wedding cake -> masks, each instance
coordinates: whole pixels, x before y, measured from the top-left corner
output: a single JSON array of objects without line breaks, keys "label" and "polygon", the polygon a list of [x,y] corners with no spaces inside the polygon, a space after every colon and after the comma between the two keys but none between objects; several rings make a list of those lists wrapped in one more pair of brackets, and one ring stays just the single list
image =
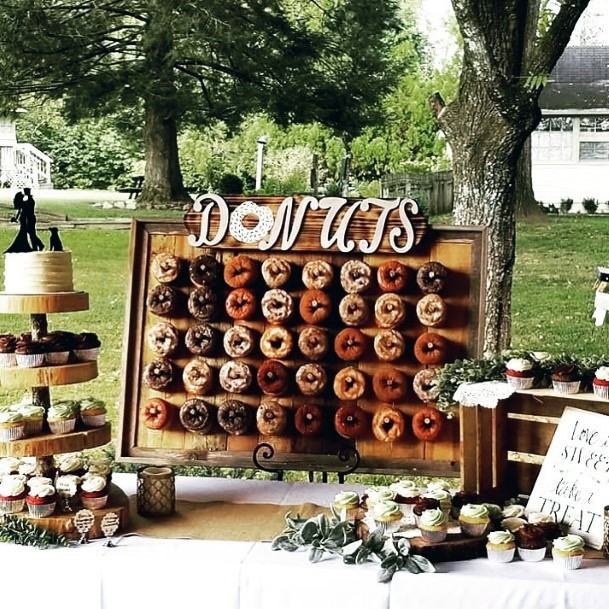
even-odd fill
[{"label": "wedding cake", "polygon": [[25,253],[5,253],[4,288],[5,292],[13,294],[31,294],[65,292],[74,292],[71,252],[61,251],[38,251]]}]

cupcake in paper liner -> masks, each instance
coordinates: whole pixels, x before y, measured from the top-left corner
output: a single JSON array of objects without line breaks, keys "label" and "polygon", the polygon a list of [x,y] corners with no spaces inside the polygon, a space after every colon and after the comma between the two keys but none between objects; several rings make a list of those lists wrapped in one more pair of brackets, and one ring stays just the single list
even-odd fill
[{"label": "cupcake in paper liner", "polygon": [[97,400],[88,396],[79,401],[80,411],[80,416],[82,421],[85,426],[94,428],[103,426],[106,422],[106,416],[107,412],[105,404],[102,400]]},{"label": "cupcake in paper liner", "polygon": [[82,332],[77,336],[74,351],[74,353],[78,361],[84,362],[97,360],[101,349],[101,342],[98,337],[97,334],[89,332]]},{"label": "cupcake in paper liner", "polygon": [[459,521],[462,533],[467,536],[472,537],[478,537],[484,535],[490,523],[490,519],[488,510],[484,505],[476,504],[467,504],[462,506],[459,516]]},{"label": "cupcake in paper liner", "polygon": [[516,545],[514,535],[508,531],[494,531],[488,534],[486,547],[489,560],[498,563],[507,563],[512,561],[514,557]]},{"label": "cupcake in paper liner", "polygon": [[518,554],[523,561],[532,562],[537,562],[543,560],[546,555],[548,544],[543,528],[539,525],[527,523],[518,529],[515,533]]},{"label": "cupcake in paper liner", "polygon": [[9,368],[16,367],[17,364],[15,352],[17,340],[15,336],[11,334],[0,335],[0,368]]},{"label": "cupcake in paper liner", "polygon": [[418,526],[419,520],[423,513],[427,510],[440,509],[440,504],[439,500],[429,497],[424,497],[422,496],[417,498],[416,502],[413,507],[412,510],[415,522]]},{"label": "cupcake in paper liner", "polygon": [[25,422],[23,417],[19,412],[9,411],[0,412],[0,442],[9,442],[21,439],[25,434]]},{"label": "cupcake in paper liner", "polygon": [[363,511],[360,507],[360,499],[358,494],[353,491],[341,491],[335,495],[333,502],[333,509],[343,518],[344,513],[344,519],[351,521],[358,519],[363,515]]},{"label": "cupcake in paper liner", "polygon": [[506,364],[506,380],[510,386],[517,390],[524,390],[532,388],[534,381],[534,377],[533,364],[528,360],[524,358],[511,358]]},{"label": "cupcake in paper liner", "polygon": [[46,365],[64,365],[68,363],[70,355],[75,346],[76,339],[76,335],[70,332],[60,331],[55,331],[49,333],[40,340],[44,347]]},{"label": "cupcake in paper liner", "polygon": [[592,383],[593,390],[594,394],[604,400],[609,401],[609,367],[603,366],[597,369],[595,373]]},{"label": "cupcake in paper liner", "polygon": [[392,532],[396,531],[400,528],[403,516],[400,506],[394,501],[380,501],[376,503],[372,509],[372,515],[374,522],[378,525],[383,527],[388,532]]},{"label": "cupcake in paper liner", "polygon": [[15,351],[17,366],[25,368],[34,368],[43,366],[45,362],[45,356],[42,344],[32,339],[30,334],[22,334],[17,341]]},{"label": "cupcake in paper liner", "polygon": [[55,511],[57,499],[55,487],[49,482],[39,482],[29,486],[30,488],[25,500],[30,516],[35,519],[45,518],[51,516]]},{"label": "cupcake in paper liner", "polygon": [[580,568],[584,554],[584,539],[577,535],[571,534],[553,540],[552,551],[553,563],[563,570],[575,570]]},{"label": "cupcake in paper liner", "polygon": [[413,517],[413,508],[421,494],[420,490],[413,481],[406,479],[391,484],[389,488],[394,494],[394,499],[400,506],[405,517]]},{"label": "cupcake in paper liner", "polygon": [[52,433],[56,435],[71,433],[75,428],[77,417],[77,410],[75,402],[68,400],[61,400],[52,404],[49,409],[47,415],[47,422]]},{"label": "cupcake in paper liner", "polygon": [[58,471],[58,475],[72,475],[77,476],[80,478],[84,476],[86,472],[85,463],[81,453],[66,453],[55,456],[55,463]]},{"label": "cupcake in paper liner", "polygon": [[364,496],[366,503],[366,508],[371,511],[376,503],[387,501],[395,501],[396,497],[395,491],[388,487],[377,486],[365,489]]},{"label": "cupcake in paper liner", "polygon": [[579,392],[581,381],[581,375],[577,366],[570,364],[561,364],[555,368],[551,376],[553,388],[557,393],[566,394],[575,394]]},{"label": "cupcake in paper liner", "polygon": [[8,475],[3,478],[0,484],[0,514],[9,514],[18,513],[22,511],[24,507],[24,503],[26,495],[26,490],[24,476],[18,475]]},{"label": "cupcake in paper liner", "polygon": [[450,513],[452,505],[452,496],[449,491],[441,488],[435,488],[437,489],[430,490],[422,496],[426,498],[436,499],[440,503],[440,507],[447,515]]},{"label": "cupcake in paper liner", "polygon": [[108,490],[107,481],[104,476],[100,476],[92,475],[83,480],[80,493],[82,505],[88,509],[100,509],[106,506],[108,498]]},{"label": "cupcake in paper liner", "polygon": [[430,543],[438,543],[442,542],[446,539],[448,526],[448,521],[446,512],[439,508],[425,510],[418,519],[418,525],[424,540]]},{"label": "cupcake in paper liner", "polygon": [[22,403],[17,405],[18,411],[23,417],[25,425],[25,436],[34,436],[42,433],[45,413],[44,407],[31,404],[24,404]]}]

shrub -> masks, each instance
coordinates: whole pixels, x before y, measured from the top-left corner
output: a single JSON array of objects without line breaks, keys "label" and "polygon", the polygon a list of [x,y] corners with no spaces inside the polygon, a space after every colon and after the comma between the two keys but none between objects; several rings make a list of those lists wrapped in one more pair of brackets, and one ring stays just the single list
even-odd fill
[{"label": "shrub", "polygon": [[569,212],[573,205],[574,201],[570,198],[565,198],[567,199],[561,199],[560,204],[560,213],[565,214]]},{"label": "shrub", "polygon": [[582,200],[582,204],[587,214],[595,214],[598,206],[598,201],[594,198],[592,198],[588,197],[590,198],[585,198]]},{"label": "shrub", "polygon": [[244,190],[244,181],[238,176],[233,174],[227,173],[222,176],[219,181],[218,187],[218,191],[222,194],[243,194]]}]

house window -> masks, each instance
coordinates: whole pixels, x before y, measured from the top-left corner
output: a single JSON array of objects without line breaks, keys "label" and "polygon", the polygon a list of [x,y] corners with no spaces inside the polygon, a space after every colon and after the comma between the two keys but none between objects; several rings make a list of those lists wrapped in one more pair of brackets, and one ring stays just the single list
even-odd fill
[{"label": "house window", "polygon": [[580,132],[593,133],[605,133],[609,132],[609,117],[602,116],[600,117],[584,117],[580,119]]},{"label": "house window", "polygon": [[563,117],[557,116],[542,119],[532,137],[532,156],[534,161],[544,162],[553,161],[569,161],[572,159],[573,137],[573,120],[569,117]]},{"label": "house window", "polygon": [[581,161],[598,160],[609,160],[609,142],[581,141],[580,146],[579,158]]}]

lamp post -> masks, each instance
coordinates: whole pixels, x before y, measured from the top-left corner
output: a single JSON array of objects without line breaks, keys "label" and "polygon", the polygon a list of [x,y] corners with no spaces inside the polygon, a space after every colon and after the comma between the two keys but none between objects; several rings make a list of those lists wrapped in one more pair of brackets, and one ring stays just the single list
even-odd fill
[{"label": "lamp post", "polygon": [[258,138],[257,143],[257,163],[256,167],[255,188],[256,192],[260,190],[262,186],[262,170],[263,162],[264,148],[268,141],[268,136],[264,135]]}]

